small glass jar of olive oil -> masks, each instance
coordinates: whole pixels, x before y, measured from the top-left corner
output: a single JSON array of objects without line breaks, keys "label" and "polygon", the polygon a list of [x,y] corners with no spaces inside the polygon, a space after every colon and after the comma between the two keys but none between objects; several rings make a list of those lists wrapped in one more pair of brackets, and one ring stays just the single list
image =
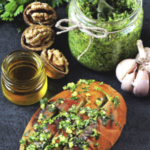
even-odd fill
[{"label": "small glass jar of olive oil", "polygon": [[16,104],[21,105],[30,105],[35,103],[39,101],[45,94],[46,93],[48,84],[47,83],[47,78],[44,66],[42,61],[39,55],[34,52],[23,51],[19,50],[7,55],[2,64],[1,69],[1,80],[2,90],[6,98],[10,101]]}]

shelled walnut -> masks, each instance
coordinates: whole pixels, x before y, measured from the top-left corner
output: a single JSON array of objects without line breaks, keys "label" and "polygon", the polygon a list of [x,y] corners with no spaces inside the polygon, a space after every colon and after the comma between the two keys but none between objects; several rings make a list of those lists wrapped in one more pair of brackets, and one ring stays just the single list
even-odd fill
[{"label": "shelled walnut", "polygon": [[54,25],[57,19],[57,15],[54,9],[47,4],[45,3],[38,2],[34,2],[30,4],[29,4],[24,11],[23,14],[24,19],[27,25],[29,25],[29,26],[38,24],[41,25],[49,25],[51,27]]},{"label": "shelled walnut", "polygon": [[68,74],[69,71],[68,66],[69,64],[67,60],[63,54],[58,50],[53,49],[51,50],[47,50],[49,51],[43,50],[41,53],[41,57],[44,63],[47,75],[51,78],[55,79],[59,79],[64,77],[67,73]]},{"label": "shelled walnut", "polygon": [[42,51],[42,50],[47,48],[51,46],[53,44],[55,36],[54,37],[54,32],[50,27],[42,25],[33,25],[35,26],[31,26],[26,29],[23,33],[21,39],[21,44],[24,49],[36,51]]}]

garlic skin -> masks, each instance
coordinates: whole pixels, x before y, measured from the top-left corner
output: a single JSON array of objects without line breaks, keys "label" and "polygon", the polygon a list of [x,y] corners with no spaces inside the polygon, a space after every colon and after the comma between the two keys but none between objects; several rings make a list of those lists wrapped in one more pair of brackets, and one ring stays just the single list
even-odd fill
[{"label": "garlic skin", "polygon": [[133,87],[132,83],[134,80],[136,76],[136,72],[134,70],[134,72],[126,75],[122,81],[121,88],[122,90],[132,93],[133,91]]},{"label": "garlic skin", "polygon": [[122,82],[122,81],[126,75],[132,73],[137,67],[137,61],[136,63],[135,59],[126,59],[122,61],[117,65],[116,72],[116,76],[119,81]]},{"label": "garlic skin", "polygon": [[149,47],[145,47],[146,54],[147,56],[146,58],[149,62],[150,60],[150,48]]},{"label": "garlic skin", "polygon": [[138,40],[137,43],[137,45],[139,53],[139,58],[136,60],[140,59],[138,60],[141,61],[146,59],[146,52],[143,46],[143,42],[140,40]]},{"label": "garlic skin", "polygon": [[133,89],[133,93],[138,96],[144,96],[148,95],[149,91],[149,76],[147,71],[145,70],[143,70],[139,69],[135,80],[133,84],[134,88]]}]

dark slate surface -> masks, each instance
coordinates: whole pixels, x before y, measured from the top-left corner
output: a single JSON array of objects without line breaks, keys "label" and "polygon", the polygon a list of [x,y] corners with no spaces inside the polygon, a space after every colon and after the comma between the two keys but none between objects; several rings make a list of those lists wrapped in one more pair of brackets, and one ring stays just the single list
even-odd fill
[{"label": "dark slate surface", "polygon": [[[127,123],[119,139],[113,147],[112,150],[149,150],[150,148],[150,98],[138,98],[121,90],[119,81],[116,79],[115,72],[111,72],[103,73],[92,71],[80,65],[72,56],[69,50],[67,33],[57,36],[55,42],[52,47],[56,48],[61,50],[67,58],[70,63],[69,67],[70,71],[68,75],[64,78],[60,80],[55,80],[49,79],[49,89],[48,91],[50,95],[54,95],[62,90],[62,86],[70,82],[76,82],[79,78],[91,79],[95,79],[99,81],[103,81],[110,85],[123,95],[127,105],[128,110],[127,115]],[[15,150],[19,149],[19,141],[23,133],[25,128],[31,117],[39,107],[39,103],[31,106],[24,107],[15,105],[10,102],[4,97],[1,88],[0,90],[0,150]],[[22,49],[20,42],[21,33],[17,33],[16,27],[13,23],[7,22],[0,22],[0,64],[1,64],[5,56],[11,52],[15,50]],[[144,22],[141,39],[144,41],[144,45],[150,47],[150,5],[150,1],[145,0],[143,5],[145,13]],[[61,6],[63,7],[56,9],[58,15],[58,19],[65,18],[68,16],[64,13],[65,7]]]}]

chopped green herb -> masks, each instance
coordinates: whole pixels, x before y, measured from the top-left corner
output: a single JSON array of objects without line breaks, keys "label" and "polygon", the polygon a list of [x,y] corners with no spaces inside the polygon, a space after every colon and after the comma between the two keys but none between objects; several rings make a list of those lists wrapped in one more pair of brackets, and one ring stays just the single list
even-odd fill
[{"label": "chopped green herb", "polygon": [[46,98],[44,98],[40,100],[40,105],[41,109],[45,109],[46,103],[47,105],[47,100],[49,99]]},{"label": "chopped green herb", "polygon": [[105,84],[102,82],[97,83],[100,85],[101,85]]},{"label": "chopped green herb", "polygon": [[71,96],[77,96],[79,94],[75,91],[74,91]]},{"label": "chopped green herb", "polygon": [[59,98],[58,100],[57,98],[57,103],[62,103],[64,99],[63,98]]},{"label": "chopped green herb", "polygon": [[99,98],[97,98],[96,103],[97,106],[100,106],[102,103],[101,99]]},{"label": "chopped green herb", "polygon": [[110,115],[110,119],[113,123],[115,121],[114,118],[113,114]]},{"label": "chopped green herb", "polygon": [[26,141],[23,139],[22,139],[18,142],[22,145],[26,145]]},{"label": "chopped green herb", "polygon": [[119,105],[120,103],[119,97],[117,96],[113,99],[112,100],[112,101],[116,109]]},{"label": "chopped green herb", "polygon": [[74,113],[77,114],[77,110],[75,105],[72,105],[72,106],[69,110],[70,113]]},{"label": "chopped green herb", "polygon": [[98,134],[95,136],[96,138],[97,141],[99,139],[101,135],[99,134]]},{"label": "chopped green herb", "polygon": [[76,87],[75,83],[71,82],[72,83],[68,83],[66,87],[65,85],[63,88],[65,90],[71,90],[71,92],[75,91],[75,90],[77,86]]},{"label": "chopped green herb", "polygon": [[95,82],[95,80],[91,79],[89,80],[81,79],[80,78],[79,83],[88,84],[88,85],[93,82]]},{"label": "chopped green herb", "polygon": [[48,110],[49,112],[53,112],[55,109],[55,102],[53,103],[48,105]]},{"label": "chopped green herb", "polygon": [[24,136],[27,137],[29,135],[30,131],[29,129],[25,134],[24,132]]},{"label": "chopped green herb", "polygon": [[77,101],[79,98],[75,96],[74,96],[69,99]]},{"label": "chopped green herb", "polygon": [[95,146],[99,146],[98,142],[97,144],[96,142]]}]

